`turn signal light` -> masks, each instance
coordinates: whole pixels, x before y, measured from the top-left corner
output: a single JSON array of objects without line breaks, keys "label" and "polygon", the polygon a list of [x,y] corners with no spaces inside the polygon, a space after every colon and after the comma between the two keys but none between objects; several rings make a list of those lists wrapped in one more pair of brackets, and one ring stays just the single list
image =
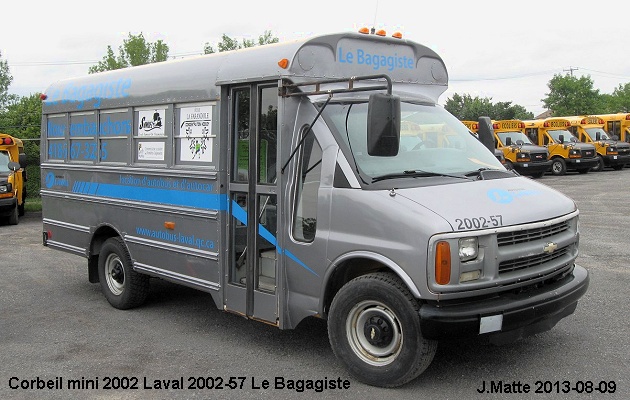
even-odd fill
[{"label": "turn signal light", "polygon": [[441,241],[436,244],[435,263],[435,279],[437,284],[444,285],[448,284],[450,282],[451,272],[451,261],[450,246],[448,242]]}]

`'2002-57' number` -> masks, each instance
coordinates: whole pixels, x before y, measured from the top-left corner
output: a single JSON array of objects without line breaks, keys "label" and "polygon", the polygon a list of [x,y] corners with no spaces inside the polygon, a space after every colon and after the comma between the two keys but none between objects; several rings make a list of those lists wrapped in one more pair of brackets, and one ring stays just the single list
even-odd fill
[{"label": "'2002-57' number", "polygon": [[503,225],[503,219],[502,215],[492,215],[487,217],[460,218],[455,219],[457,230],[472,229],[478,229],[487,228],[498,227]]}]

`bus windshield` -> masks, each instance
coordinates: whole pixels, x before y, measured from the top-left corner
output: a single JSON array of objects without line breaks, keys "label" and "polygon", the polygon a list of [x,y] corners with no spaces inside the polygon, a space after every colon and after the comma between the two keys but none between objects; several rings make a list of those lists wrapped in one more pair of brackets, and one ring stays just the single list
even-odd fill
[{"label": "bus windshield", "polygon": [[8,153],[4,151],[0,151],[0,172],[9,172],[10,170],[7,164],[11,161]]},{"label": "bus windshield", "polygon": [[611,140],[611,137],[601,128],[586,128],[585,130],[588,135],[593,141],[600,140]]},{"label": "bus windshield", "polygon": [[360,171],[373,179],[390,174],[404,174],[410,172],[426,173],[429,177],[433,174],[458,175],[485,169],[505,170],[494,154],[472,135],[466,126],[452,115],[439,106],[407,102],[403,100],[401,104],[401,134],[398,155],[391,157],[382,157],[370,156],[367,151],[367,121],[368,103],[364,101],[354,101],[330,103],[323,111],[324,118],[342,142],[348,146]]},{"label": "bus windshield", "polygon": [[509,132],[498,132],[497,135],[501,141],[502,145],[506,145],[506,140],[509,136],[512,144],[519,144],[516,142],[521,141],[525,144],[533,144],[529,138],[521,131],[513,131]]},{"label": "bus windshield", "polygon": [[578,140],[571,132],[567,130],[560,129],[558,130],[550,130],[548,131],[549,135],[553,138],[554,142],[559,143],[561,143],[560,138],[561,134],[563,137],[563,141],[566,142],[578,142]]}]

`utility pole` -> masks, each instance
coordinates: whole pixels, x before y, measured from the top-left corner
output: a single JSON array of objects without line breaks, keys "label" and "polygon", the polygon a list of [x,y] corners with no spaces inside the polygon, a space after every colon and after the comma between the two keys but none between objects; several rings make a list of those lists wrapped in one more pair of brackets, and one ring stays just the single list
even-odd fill
[{"label": "utility pole", "polygon": [[568,71],[567,69],[566,69],[562,71],[569,72],[570,72],[572,78],[573,76],[573,72],[574,70],[578,70],[580,68],[576,67],[569,67]]}]

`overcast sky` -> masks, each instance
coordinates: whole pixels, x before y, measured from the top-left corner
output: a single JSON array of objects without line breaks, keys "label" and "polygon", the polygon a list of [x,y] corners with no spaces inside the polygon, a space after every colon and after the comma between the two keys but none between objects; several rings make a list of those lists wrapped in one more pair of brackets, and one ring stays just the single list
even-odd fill
[{"label": "overcast sky", "polygon": [[179,1],[109,0],[96,2],[35,0],[3,2],[0,29],[0,51],[14,79],[8,91],[21,96],[44,91],[53,82],[70,77],[86,75],[89,67],[102,60],[109,44],[116,50],[130,34],[142,34],[150,43],[160,39],[169,44],[169,56],[184,57],[202,53],[206,41],[215,47],[224,33],[233,38],[257,39],[267,29],[282,42],[321,34],[354,31],[365,26],[385,29],[389,34],[400,30],[405,38],[422,43],[442,55],[449,73],[449,88],[440,99],[441,105],[455,93],[490,98],[493,102],[508,101],[522,106],[536,115],[544,111],[541,100],[548,92],[548,81],[556,74],[572,73],[576,76],[590,76],[599,92],[611,94],[619,85],[630,82],[629,24],[630,2],[603,0],[594,1],[532,0],[518,2],[482,0],[472,1],[375,0],[255,1],[246,0],[224,1]]}]

